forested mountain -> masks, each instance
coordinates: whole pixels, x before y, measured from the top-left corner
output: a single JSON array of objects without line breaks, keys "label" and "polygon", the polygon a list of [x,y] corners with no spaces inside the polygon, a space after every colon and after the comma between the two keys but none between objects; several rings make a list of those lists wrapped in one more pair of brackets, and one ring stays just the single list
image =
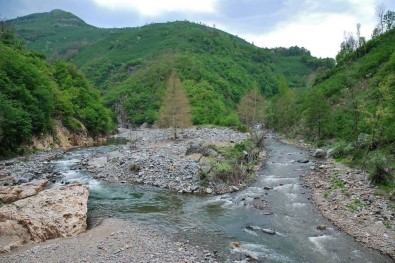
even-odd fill
[{"label": "forested mountain", "polygon": [[395,139],[395,29],[391,29],[367,42],[348,49],[342,49],[338,56],[337,65],[331,70],[318,75],[314,85],[302,93],[293,93],[284,82],[281,95],[275,96],[269,109],[269,123],[272,128],[294,135],[303,136],[331,148],[331,154],[346,161],[366,167],[372,162],[371,168],[376,170],[372,174],[381,174],[381,176],[389,176],[394,167]]},{"label": "forested mountain", "polygon": [[193,123],[198,124],[211,123],[225,125],[237,125],[239,121],[236,112],[237,105],[243,95],[252,88],[254,82],[256,82],[262,94],[269,98],[278,93],[278,79],[283,75],[291,88],[301,88],[309,85],[317,69],[330,68],[334,65],[334,59],[319,59],[312,57],[307,49],[296,47],[291,48],[265,49],[256,47],[237,37],[207,26],[186,21],[146,25],[138,28],[102,29],[88,25],[72,14],[59,10],[55,10],[48,13],[35,14],[11,20],[20,37],[26,41],[28,47],[44,52],[53,60],[60,57],[76,64],[95,85],[100,87],[106,99],[107,105],[127,113],[134,123],[139,124],[144,122],[153,123],[157,120],[159,108],[162,104],[167,80],[172,69],[176,71],[182,81],[187,93],[192,109]]},{"label": "forested mountain", "polygon": [[103,106],[100,94],[75,67],[62,61],[58,61],[53,65],[48,64],[44,56],[23,48],[21,43],[15,36],[14,31],[2,22],[0,29],[0,157],[12,156],[24,149],[21,145],[30,145],[33,137],[39,138],[51,133],[56,137],[54,121],[59,121],[72,132],[79,132],[86,128],[90,136],[106,135],[113,128],[110,111]]}]

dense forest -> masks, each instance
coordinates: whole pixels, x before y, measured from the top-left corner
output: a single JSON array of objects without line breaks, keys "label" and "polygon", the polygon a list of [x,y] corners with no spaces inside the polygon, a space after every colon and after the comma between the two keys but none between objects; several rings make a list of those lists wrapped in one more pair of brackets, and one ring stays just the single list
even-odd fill
[{"label": "dense forest", "polygon": [[319,59],[312,57],[309,51],[300,47],[270,49],[258,48],[242,39],[206,25],[186,21],[152,24],[136,28],[108,29],[96,28],[85,23],[79,18],[70,13],[59,10],[55,10],[48,13],[34,14],[10,21],[18,33],[26,42],[28,47],[46,53],[50,60],[62,58],[76,64],[95,85],[99,87],[104,95],[107,106],[122,112],[130,118],[134,124],[155,123],[158,119],[158,113],[163,101],[167,80],[171,71],[175,70],[182,81],[187,93],[192,110],[192,119],[194,124],[214,124],[230,126],[239,126],[239,119],[236,113],[237,105],[243,95],[251,89],[255,81],[263,95],[270,97],[278,93],[277,81],[280,76],[284,76],[288,85],[295,89],[310,85],[316,71],[334,67],[334,59]]},{"label": "dense forest", "polygon": [[113,129],[113,125],[111,112],[103,106],[100,94],[73,65],[59,60],[52,65],[48,64],[44,54],[33,52],[24,48],[21,41],[16,37],[12,27],[2,22],[0,30],[0,157],[8,157],[23,152],[26,146],[30,144],[33,137],[40,138],[47,134],[54,134],[54,120],[60,120],[70,131],[79,132],[84,126],[92,137],[106,134]]}]

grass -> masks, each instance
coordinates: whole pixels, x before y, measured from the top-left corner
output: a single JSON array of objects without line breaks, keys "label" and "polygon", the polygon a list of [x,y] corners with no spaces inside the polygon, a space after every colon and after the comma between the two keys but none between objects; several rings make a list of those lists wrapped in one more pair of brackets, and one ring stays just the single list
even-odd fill
[{"label": "grass", "polygon": [[355,212],[364,207],[366,207],[366,204],[361,201],[361,200],[357,198],[358,199],[355,199],[347,205],[347,207],[351,212]]},{"label": "grass", "polygon": [[332,188],[335,189],[344,189],[345,187],[345,185],[343,181],[342,181],[337,177],[333,177],[331,181]]}]

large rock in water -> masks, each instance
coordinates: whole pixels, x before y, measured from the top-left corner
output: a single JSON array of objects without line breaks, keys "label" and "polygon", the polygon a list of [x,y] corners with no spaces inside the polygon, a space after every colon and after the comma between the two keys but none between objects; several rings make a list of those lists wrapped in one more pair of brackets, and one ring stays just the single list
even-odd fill
[{"label": "large rock in water", "polygon": [[29,242],[41,242],[49,239],[76,235],[86,230],[87,224],[87,212],[88,188],[80,184],[74,184],[46,190],[39,193],[35,196],[29,197],[4,206],[0,208],[0,252],[6,252],[13,248]]},{"label": "large rock in water", "polygon": [[18,200],[33,196],[37,194],[45,189],[48,183],[48,180],[36,180],[38,181],[34,181],[27,183],[15,186],[1,186],[0,189],[0,202],[4,203],[5,204],[14,202]]}]

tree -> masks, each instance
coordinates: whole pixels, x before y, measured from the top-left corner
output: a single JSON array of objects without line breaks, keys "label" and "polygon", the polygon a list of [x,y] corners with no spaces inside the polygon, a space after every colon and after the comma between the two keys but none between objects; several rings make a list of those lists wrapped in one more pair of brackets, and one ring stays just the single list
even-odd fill
[{"label": "tree", "polygon": [[254,125],[259,123],[263,123],[265,119],[265,109],[266,103],[264,98],[259,91],[256,83],[254,83],[252,90],[246,93],[242,98],[238,106],[238,113],[240,121],[249,128],[251,129]]},{"label": "tree", "polygon": [[174,70],[173,70],[170,75],[166,92],[163,102],[159,112],[159,118],[158,123],[160,127],[173,127],[174,140],[178,139],[177,138],[177,128],[185,128],[191,125],[190,107],[189,106],[188,99],[186,95],[185,90],[179,78]]},{"label": "tree", "polygon": [[384,15],[383,20],[386,30],[389,30],[395,27],[395,12],[388,10],[386,14]]},{"label": "tree", "polygon": [[381,3],[382,4],[377,5],[375,10],[377,21],[378,19],[378,25],[375,27],[377,27],[380,34],[384,33],[384,19],[386,8],[385,4]]},{"label": "tree", "polygon": [[306,104],[305,119],[306,125],[310,130],[310,135],[314,138],[321,139],[325,131],[325,126],[329,118],[330,111],[330,107],[322,91],[320,90],[312,90],[307,97]]}]

